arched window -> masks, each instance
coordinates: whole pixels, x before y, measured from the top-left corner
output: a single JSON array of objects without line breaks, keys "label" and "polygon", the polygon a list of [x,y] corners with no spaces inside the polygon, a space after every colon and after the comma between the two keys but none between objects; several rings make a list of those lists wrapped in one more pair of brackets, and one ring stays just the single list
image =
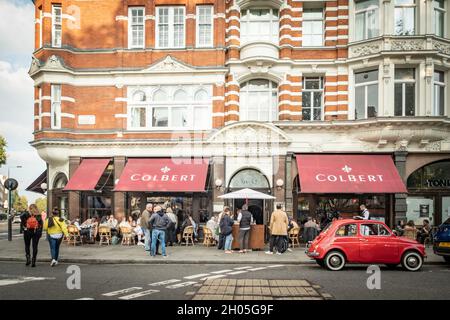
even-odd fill
[{"label": "arched window", "polygon": [[278,103],[277,92],[277,85],[275,82],[263,79],[256,79],[245,82],[241,85],[240,96],[240,121],[273,121],[277,120],[277,107]]},{"label": "arched window", "polygon": [[174,96],[174,100],[177,101],[187,101],[188,99],[188,94],[183,89],[179,89],[175,92]]},{"label": "arched window", "polygon": [[158,102],[163,102],[168,101],[168,97],[167,93],[163,90],[162,89],[158,89],[154,94],[153,97],[153,101]]},{"label": "arched window", "polygon": [[268,8],[250,8],[242,10],[240,22],[241,22],[241,42],[242,44],[259,41],[265,41],[278,44],[279,40],[279,10]]},{"label": "arched window", "polygon": [[144,102],[146,99],[145,91],[144,93],[142,90],[140,90],[136,91],[133,95],[133,102]]},{"label": "arched window", "polygon": [[68,180],[65,174],[63,173],[59,173],[56,177],[53,184],[53,189],[63,189],[67,184]]},{"label": "arched window", "polygon": [[202,102],[210,100],[209,94],[203,89],[199,89],[195,94],[195,101],[198,102]]},{"label": "arched window", "polygon": [[252,169],[243,169],[238,172],[230,179],[229,188],[232,189],[253,188],[251,189],[270,189],[270,185],[266,176],[256,169]]}]

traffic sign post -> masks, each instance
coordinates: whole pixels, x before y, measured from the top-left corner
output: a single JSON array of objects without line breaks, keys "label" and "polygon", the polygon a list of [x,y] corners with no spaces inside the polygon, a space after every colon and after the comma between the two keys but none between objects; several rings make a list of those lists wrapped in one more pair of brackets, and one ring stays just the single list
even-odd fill
[{"label": "traffic sign post", "polygon": [[14,179],[8,178],[4,183],[5,188],[8,190],[8,241],[12,241],[12,224],[13,220],[11,215],[12,213],[12,191],[16,190],[18,186],[18,182]]}]

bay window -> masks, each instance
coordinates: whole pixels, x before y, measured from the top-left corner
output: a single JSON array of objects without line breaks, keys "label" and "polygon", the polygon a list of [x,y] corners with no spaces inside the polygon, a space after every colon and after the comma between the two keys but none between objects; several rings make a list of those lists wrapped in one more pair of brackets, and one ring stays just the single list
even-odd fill
[{"label": "bay window", "polygon": [[434,92],[433,115],[436,116],[444,116],[445,114],[445,73],[441,71],[434,71]]},{"label": "bay window", "polygon": [[302,46],[323,46],[324,22],[323,12],[323,8],[305,8],[303,14],[303,23]]},{"label": "bay window", "polygon": [[130,48],[145,48],[145,15],[143,7],[129,7],[128,26],[128,37],[129,41],[128,46]]},{"label": "bay window", "polygon": [[440,37],[444,37],[445,33],[445,18],[446,14],[445,5],[445,1],[443,0],[435,0],[433,1],[434,13],[434,34]]},{"label": "bay window", "polygon": [[241,85],[240,96],[240,121],[273,121],[277,120],[277,107],[278,103],[277,92],[277,83],[263,79],[255,79],[244,83]]},{"label": "bay window", "polygon": [[323,77],[304,77],[303,80],[302,104],[302,110],[303,120],[307,120],[311,121],[316,120],[322,120],[323,98]]},{"label": "bay window", "polygon": [[60,129],[61,127],[61,86],[59,85],[51,85],[51,128],[54,129]]},{"label": "bay window", "polygon": [[62,43],[62,12],[61,5],[57,5],[55,4],[53,5],[52,6],[52,46],[55,47],[61,47]]},{"label": "bay window", "polygon": [[395,69],[394,100],[394,116],[415,116],[415,68],[399,68]]},{"label": "bay window", "polygon": [[213,6],[209,5],[207,6],[197,6],[197,25],[196,27],[197,33],[196,37],[197,41],[197,47],[213,47],[213,27],[214,23],[213,16]]},{"label": "bay window", "polygon": [[396,35],[415,35],[415,9],[416,7],[415,0],[395,0],[395,24],[394,26]]},{"label": "bay window", "polygon": [[372,71],[367,71],[355,73],[355,119],[363,119],[368,118],[377,117],[378,113],[378,70],[370,70]]},{"label": "bay window", "polygon": [[208,87],[198,87],[191,85],[187,85],[182,87],[165,85],[164,86],[140,88],[133,92],[128,107],[128,129],[160,129],[183,130],[206,130],[211,129],[212,123],[211,124],[212,117],[211,112],[212,100],[211,96],[212,88]]},{"label": "bay window", "polygon": [[379,0],[363,0],[355,2],[355,41],[373,38],[379,36],[379,29],[378,25],[379,17]]},{"label": "bay window", "polygon": [[248,9],[242,10],[240,22],[241,24],[241,43],[243,44],[252,42],[263,41],[272,42],[270,43],[278,44],[279,40],[279,11],[276,9],[271,9],[267,8],[263,9],[257,8]]},{"label": "bay window", "polygon": [[157,7],[156,28],[156,46],[159,48],[183,48],[185,45],[185,7],[165,7]]}]

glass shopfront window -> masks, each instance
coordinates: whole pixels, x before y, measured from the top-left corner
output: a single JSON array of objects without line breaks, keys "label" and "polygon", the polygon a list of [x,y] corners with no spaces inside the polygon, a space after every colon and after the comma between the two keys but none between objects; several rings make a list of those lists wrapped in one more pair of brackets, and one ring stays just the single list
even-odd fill
[{"label": "glass shopfront window", "polygon": [[424,219],[430,220],[431,225],[434,225],[434,220],[433,218],[434,214],[435,196],[422,196],[424,197],[416,196],[408,196],[406,200],[407,204],[407,211],[406,215],[407,221],[413,220],[416,225],[422,225]]},{"label": "glass shopfront window", "polygon": [[101,219],[103,216],[112,214],[112,199],[111,197],[99,196],[87,196],[87,218],[97,217]]}]

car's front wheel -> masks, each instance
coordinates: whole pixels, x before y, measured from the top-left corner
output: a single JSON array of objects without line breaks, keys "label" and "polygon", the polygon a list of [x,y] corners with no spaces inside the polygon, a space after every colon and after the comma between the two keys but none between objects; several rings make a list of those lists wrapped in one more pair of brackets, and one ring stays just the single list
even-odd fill
[{"label": "car's front wheel", "polygon": [[346,262],[345,257],[342,252],[336,251],[330,251],[326,256],[324,260],[325,267],[330,270],[333,271],[338,271],[343,269],[345,265]]},{"label": "car's front wheel", "polygon": [[444,261],[445,259],[446,263],[450,264],[450,256],[444,256]]},{"label": "car's front wheel", "polygon": [[402,265],[406,270],[411,271],[416,271],[420,270],[423,264],[423,258],[418,252],[412,251],[408,251],[403,255],[402,260]]}]

